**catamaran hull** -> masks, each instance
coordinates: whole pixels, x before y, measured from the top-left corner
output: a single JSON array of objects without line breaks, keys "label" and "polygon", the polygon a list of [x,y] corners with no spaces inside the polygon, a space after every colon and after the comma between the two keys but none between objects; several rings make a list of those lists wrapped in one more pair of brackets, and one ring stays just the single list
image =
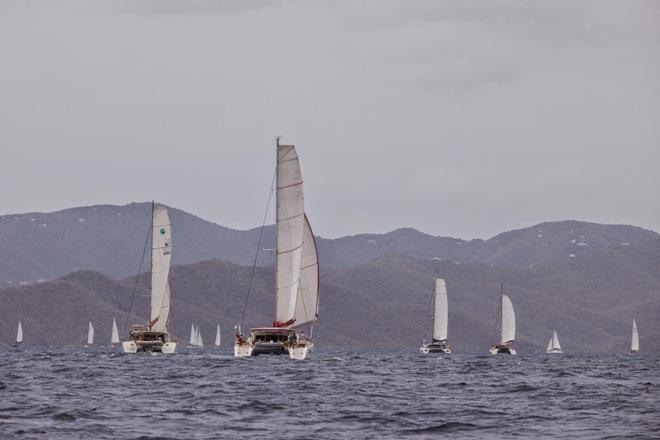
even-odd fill
[{"label": "catamaran hull", "polygon": [[314,343],[309,343],[303,346],[296,346],[288,348],[290,358],[296,360],[304,360],[308,359],[311,355],[313,351]]},{"label": "catamaran hull", "polygon": [[427,345],[423,345],[425,346],[420,347],[420,352],[424,354],[435,353],[447,354],[451,354],[451,349],[447,347],[431,347]]},{"label": "catamaran hull", "polygon": [[517,354],[515,349],[511,347],[505,346],[494,346],[489,349],[491,355],[504,354],[516,355]]},{"label": "catamaran hull", "polygon": [[122,342],[122,346],[124,353],[129,353],[131,354],[141,352],[153,352],[167,354],[171,354],[175,353],[177,343],[173,342],[169,342],[161,344],[154,344],[144,345],[136,343],[136,341],[129,341],[131,340]]}]

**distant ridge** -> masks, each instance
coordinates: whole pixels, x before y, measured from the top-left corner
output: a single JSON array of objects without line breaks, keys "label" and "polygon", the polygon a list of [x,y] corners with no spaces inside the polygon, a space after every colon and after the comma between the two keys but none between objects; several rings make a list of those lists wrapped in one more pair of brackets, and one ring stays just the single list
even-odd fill
[{"label": "distant ridge", "polygon": [[[7,285],[53,279],[79,270],[93,270],[114,278],[121,278],[135,274],[141,257],[148,227],[150,203],[132,203],[124,206],[106,205],[73,208],[50,213],[31,213],[0,216],[0,282]],[[502,233],[488,240],[465,240],[447,237],[435,237],[410,228],[402,228],[383,234],[362,234],[332,239],[318,238],[320,258],[322,266],[349,266],[363,263],[387,254],[399,254],[422,258],[439,258],[460,263],[482,263],[505,267],[536,265],[576,257],[595,250],[629,245],[660,237],[657,233],[634,226],[597,224],[575,221],[546,222],[527,228]],[[174,234],[174,264],[185,264],[214,258],[245,265],[251,265],[256,251],[259,229],[237,230],[221,226],[175,208],[170,208]],[[274,227],[266,226],[262,248],[274,248]],[[264,252],[257,261],[261,265],[272,264],[272,256]]]}]

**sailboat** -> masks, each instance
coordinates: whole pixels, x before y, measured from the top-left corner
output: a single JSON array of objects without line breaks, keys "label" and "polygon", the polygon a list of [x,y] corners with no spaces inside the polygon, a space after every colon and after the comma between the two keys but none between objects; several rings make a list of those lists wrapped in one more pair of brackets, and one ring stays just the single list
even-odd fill
[{"label": "sailboat", "polygon": [[428,345],[424,340],[419,352],[423,353],[443,353],[447,354],[451,353],[451,349],[448,344],[447,336],[448,330],[448,301],[445,280],[436,277],[433,313],[433,325],[432,342]]},{"label": "sailboat", "polygon": [[214,344],[217,348],[218,347],[221,345],[221,332],[220,325],[218,322],[217,328],[215,340]]},{"label": "sailboat", "polygon": [[549,341],[546,351],[546,353],[563,353],[558,338],[556,330],[553,330],[553,334],[550,340]]},{"label": "sailboat", "polygon": [[16,345],[21,344],[23,341],[23,330],[21,322],[19,318],[17,329],[16,341]]},{"label": "sailboat", "polygon": [[90,321],[88,326],[88,330],[87,341],[86,345],[89,346],[93,345],[94,337],[94,328],[91,321]]},{"label": "sailboat", "polygon": [[195,346],[196,344],[196,329],[194,324],[191,324],[191,329],[189,345],[191,346]]},{"label": "sailboat", "polygon": [[204,346],[201,333],[200,328],[201,327],[197,326],[196,331],[196,340],[195,345],[199,347],[203,347]]},{"label": "sailboat", "polygon": [[248,337],[244,337],[240,325],[236,326],[236,338],[234,353],[236,357],[246,357],[264,354],[288,354],[293,359],[303,360],[309,357],[314,347],[310,334],[309,338],[297,330],[318,320],[319,312],[319,269],[317,248],[314,236],[304,209],[303,180],[298,156],[294,145],[281,145],[277,137],[276,153],[276,297],[275,318],[271,327],[252,328]]},{"label": "sailboat", "polygon": [[639,351],[639,338],[638,329],[636,323],[636,321],[633,317],[632,333],[630,351],[630,353],[634,353],[638,351]]},{"label": "sailboat", "polygon": [[513,305],[508,295],[504,294],[503,285],[501,287],[501,297],[500,314],[501,334],[499,344],[494,344],[490,349],[490,354],[510,354],[515,355],[516,351],[513,346],[513,342],[515,341],[515,329],[516,331],[515,315]]},{"label": "sailboat", "polygon": [[115,319],[113,316],[113,321],[111,339],[111,345],[114,346],[120,343],[117,326],[116,323]]},{"label": "sailboat", "polygon": [[168,331],[168,323],[170,312],[170,296],[169,275],[172,245],[171,226],[167,209],[161,206],[156,207],[152,202],[151,243],[151,284],[150,319],[147,325],[134,325],[130,328],[128,340],[122,342],[124,353],[149,352],[160,352],[169,354],[174,353],[177,343],[172,340]]}]

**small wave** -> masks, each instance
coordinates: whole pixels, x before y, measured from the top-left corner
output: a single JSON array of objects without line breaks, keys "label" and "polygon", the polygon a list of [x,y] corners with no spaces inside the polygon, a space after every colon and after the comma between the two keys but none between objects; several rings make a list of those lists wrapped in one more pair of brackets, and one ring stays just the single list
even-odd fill
[{"label": "small wave", "polygon": [[426,433],[450,433],[464,431],[472,431],[474,430],[485,429],[477,425],[469,423],[455,422],[447,422],[442,424],[420,428],[404,430],[403,433],[413,434]]}]

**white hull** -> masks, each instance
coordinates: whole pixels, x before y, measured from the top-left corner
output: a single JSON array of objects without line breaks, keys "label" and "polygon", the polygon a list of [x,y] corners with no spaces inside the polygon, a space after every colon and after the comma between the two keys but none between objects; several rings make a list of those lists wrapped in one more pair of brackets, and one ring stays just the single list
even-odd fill
[{"label": "white hull", "polygon": [[234,347],[234,355],[239,358],[252,356],[253,347],[251,345],[245,344],[235,344]]},{"label": "white hull", "polygon": [[517,353],[515,349],[511,347],[499,346],[492,346],[489,351],[491,355],[504,354],[516,355]]},{"label": "white hull", "polygon": [[291,359],[298,360],[305,360],[310,357],[313,350],[314,344],[311,342],[301,346],[294,346],[288,347],[289,355]]},{"label": "white hull", "polygon": [[128,341],[122,341],[122,348],[124,353],[151,352],[159,352],[165,354],[173,354],[175,353],[177,342],[166,342],[159,346],[140,347],[135,341],[130,340]]},{"label": "white hull", "polygon": [[434,353],[451,354],[452,352],[450,348],[446,347],[438,348],[440,347],[431,347],[427,345],[422,345],[424,346],[420,347],[420,352],[424,354]]},{"label": "white hull", "polygon": [[546,351],[546,354],[561,354],[564,352],[560,349],[551,349]]}]

